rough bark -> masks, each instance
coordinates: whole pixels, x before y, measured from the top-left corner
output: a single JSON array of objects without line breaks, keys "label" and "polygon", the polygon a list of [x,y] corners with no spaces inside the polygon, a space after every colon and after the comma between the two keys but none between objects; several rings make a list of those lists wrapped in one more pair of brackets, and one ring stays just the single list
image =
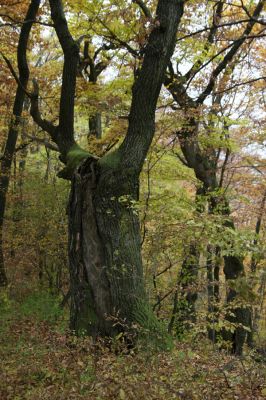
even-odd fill
[{"label": "rough bark", "polygon": [[138,218],[132,207],[131,199],[136,199],[138,194],[138,180],[120,173],[116,174],[109,168],[104,165],[98,166],[94,159],[87,159],[77,171],[73,179],[69,207],[69,242],[72,295],[71,327],[79,332],[82,328],[91,335],[111,335],[115,332],[128,327],[133,321],[137,322],[137,316],[141,303],[145,301],[140,250],[141,239]]},{"label": "rough bark", "polygon": [[31,29],[39,8],[40,0],[32,0],[30,4],[23,24],[21,29],[17,52],[17,57],[19,72],[19,80],[21,84],[17,87],[13,109],[13,117],[10,126],[5,147],[4,153],[1,159],[0,174],[0,286],[5,286],[7,283],[7,278],[5,270],[4,261],[2,242],[3,240],[3,227],[6,202],[6,197],[8,189],[13,156],[16,150],[16,146],[19,130],[25,97],[25,92],[22,88],[26,89],[29,77],[29,71],[26,58],[27,45]]},{"label": "rough bark", "polygon": [[167,65],[174,48],[177,27],[183,11],[182,3],[175,1],[159,1],[157,12],[159,26],[151,33],[146,50],[141,73],[133,88],[133,94],[128,133],[124,142],[120,148],[99,161],[87,159],[78,170],[74,178],[69,206],[70,225],[70,241],[69,246],[71,266],[72,296],[71,319],[74,330],[83,329],[92,335],[112,335],[118,331],[130,330],[138,325],[161,336],[162,332],[159,324],[151,311],[146,298],[144,285],[141,252],[141,239],[139,222],[137,213],[134,209],[134,202],[138,200],[139,176],[145,157],[154,134],[155,109]]}]

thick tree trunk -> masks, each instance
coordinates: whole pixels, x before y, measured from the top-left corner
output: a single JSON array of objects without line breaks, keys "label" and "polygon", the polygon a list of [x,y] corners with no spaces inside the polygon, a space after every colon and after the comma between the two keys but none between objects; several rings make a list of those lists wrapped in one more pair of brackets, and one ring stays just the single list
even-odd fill
[{"label": "thick tree trunk", "polygon": [[138,326],[154,334],[158,337],[163,331],[150,309],[145,295],[141,251],[141,239],[139,221],[133,202],[138,199],[138,176],[126,171],[122,171],[106,165],[101,165],[92,158],[88,158],[76,171],[72,184],[69,205],[69,246],[71,289],[71,328],[77,332],[85,332],[93,336],[113,336],[119,332],[132,333]]},{"label": "thick tree trunk", "polygon": [[[259,312],[257,306],[256,308],[251,310],[250,315],[250,327],[251,329],[249,333],[248,331],[247,338],[247,342],[249,347],[253,347],[254,345],[254,334],[257,332],[258,328],[258,324],[260,317]],[[256,223],[255,232],[255,237],[253,241],[253,244],[256,249],[256,245],[257,246],[261,228],[262,221],[264,213],[266,200],[266,191],[265,189],[263,196],[259,209],[259,210]],[[252,281],[256,277],[257,265],[259,261],[260,261],[255,252],[253,252],[252,255],[251,259],[250,270],[252,275],[251,277]]]},{"label": "thick tree trunk", "polygon": [[[224,222],[224,227],[228,227],[235,229],[233,222],[230,217],[230,209],[229,204],[225,196],[220,196],[213,194],[219,187],[216,175],[217,166],[215,159],[215,152],[209,155],[205,154],[200,148],[198,136],[198,126],[197,121],[191,118],[189,122],[191,128],[190,132],[185,128],[178,133],[179,137],[180,146],[188,166],[194,169],[195,175],[203,184],[203,194],[208,196],[209,214],[223,215],[225,219]],[[249,325],[249,310],[244,306],[240,304],[240,300],[237,292],[230,287],[230,280],[234,281],[245,277],[245,273],[242,259],[236,255],[224,257],[224,270],[225,278],[228,284],[227,303],[228,309],[231,308],[228,313],[227,320],[237,326],[233,334],[225,330],[223,332],[223,338],[227,340],[231,341],[233,353],[241,354],[246,336],[246,331],[244,327]],[[208,274],[213,276],[212,266],[209,266]],[[233,317],[231,316],[232,312],[236,315]],[[235,305],[238,301],[238,306]]]},{"label": "thick tree trunk", "polygon": [[100,112],[98,112],[89,117],[89,135],[93,135],[94,136],[98,139],[101,139],[102,137],[102,116]]}]

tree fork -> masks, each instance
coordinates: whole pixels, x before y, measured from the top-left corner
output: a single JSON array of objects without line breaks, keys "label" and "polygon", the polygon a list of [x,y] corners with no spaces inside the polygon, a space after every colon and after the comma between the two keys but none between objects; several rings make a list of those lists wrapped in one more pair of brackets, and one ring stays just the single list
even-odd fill
[{"label": "tree fork", "polygon": [[[141,71],[133,86],[133,91],[128,131],[124,141],[118,149],[106,155],[99,160],[80,148],[74,141],[74,103],[77,69],[79,58],[78,43],[74,41],[69,31],[61,0],[50,0],[51,14],[56,32],[64,54],[64,60],[59,117],[59,125],[56,127],[41,118],[38,108],[38,94],[31,97],[32,103],[31,113],[35,121],[48,132],[58,146],[62,161],[67,165],[60,175],[68,179],[73,177],[72,187],[68,209],[69,215],[69,248],[71,291],[71,326],[76,332],[84,331],[89,334],[113,336],[115,331],[123,331],[125,326],[141,325],[146,330],[160,332],[160,325],[150,310],[146,299],[141,254],[141,240],[139,220],[131,204],[138,199],[139,176],[155,132],[155,109],[164,79],[166,68],[174,51],[177,29],[183,13],[183,0],[159,0],[157,7],[157,23],[150,35],[146,47]],[[120,326],[112,321],[112,317],[119,319]],[[165,334],[160,334],[161,341],[165,343]]]}]

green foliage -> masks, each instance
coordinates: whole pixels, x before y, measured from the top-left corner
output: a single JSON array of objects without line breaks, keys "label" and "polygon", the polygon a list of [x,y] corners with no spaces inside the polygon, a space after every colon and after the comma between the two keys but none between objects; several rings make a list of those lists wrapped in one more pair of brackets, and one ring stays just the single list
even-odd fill
[{"label": "green foliage", "polygon": [[66,209],[69,186],[68,182],[56,178],[56,174],[59,167],[58,163],[55,159],[51,158],[48,176],[46,169],[46,159],[43,152],[29,154],[27,160],[27,166],[28,170],[23,177],[23,186],[20,187],[21,193],[19,197],[14,193],[10,192],[10,201],[6,216],[10,220],[5,232],[5,236],[12,251],[10,274],[16,274],[25,288],[31,286],[37,282],[44,288],[48,287],[53,291],[58,293],[62,287],[67,286],[67,222]]},{"label": "green foliage", "polygon": [[251,304],[255,302],[257,297],[254,292],[253,288],[250,281],[249,283],[245,277],[240,277],[237,279],[228,281],[228,283],[229,287],[237,292],[239,297],[239,300],[247,304]]}]

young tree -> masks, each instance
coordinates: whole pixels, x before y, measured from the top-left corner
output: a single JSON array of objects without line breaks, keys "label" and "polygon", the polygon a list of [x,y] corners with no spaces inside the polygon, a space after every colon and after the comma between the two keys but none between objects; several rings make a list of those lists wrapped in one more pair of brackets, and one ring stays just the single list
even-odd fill
[{"label": "young tree", "polygon": [[29,71],[26,58],[26,54],[30,32],[38,11],[40,2],[39,0],[32,0],[30,4],[24,21],[22,24],[17,51],[17,60],[19,71],[19,83],[16,92],[13,108],[13,115],[5,145],[3,156],[1,157],[0,164],[0,286],[4,286],[7,285],[7,278],[4,265],[3,244],[3,227],[6,202],[6,197],[8,189],[13,156],[16,150],[16,145],[18,136],[25,97],[25,90],[27,87],[29,76]]}]

